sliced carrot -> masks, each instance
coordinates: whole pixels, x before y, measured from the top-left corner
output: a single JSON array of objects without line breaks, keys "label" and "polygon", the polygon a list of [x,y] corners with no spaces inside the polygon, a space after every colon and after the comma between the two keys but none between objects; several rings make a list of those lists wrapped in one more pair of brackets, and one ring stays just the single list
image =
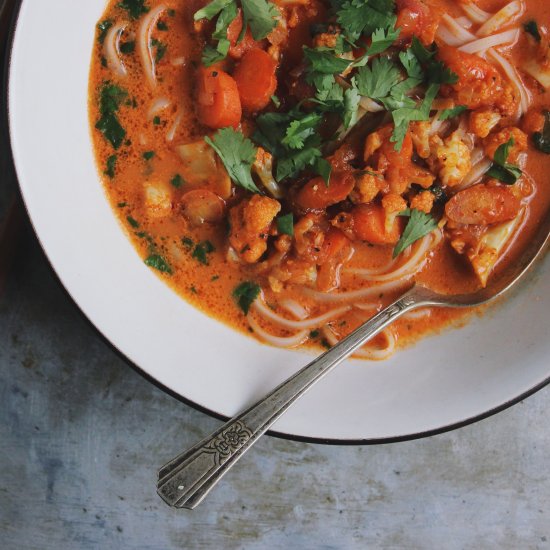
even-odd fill
[{"label": "sliced carrot", "polygon": [[341,261],[343,256],[346,256],[349,249],[350,241],[343,232],[336,228],[333,227],[326,233],[321,250],[318,261],[319,264],[323,264],[330,261]]},{"label": "sliced carrot", "polygon": [[201,123],[214,129],[230,126],[235,127],[239,125],[242,114],[242,111],[238,88],[236,82],[230,75],[218,69],[200,67],[197,72],[197,86],[196,90],[197,98],[197,112],[199,120]]},{"label": "sliced carrot", "polygon": [[244,53],[253,48],[258,46],[258,42],[255,41],[251,33],[250,28],[247,28],[243,38],[239,43],[238,40],[242,31],[243,21],[241,9],[238,9],[238,14],[229,25],[227,31],[227,37],[230,42],[229,56],[235,59],[240,59],[244,54]]},{"label": "sliced carrot", "polygon": [[490,186],[483,184],[478,184],[459,192],[448,201],[445,207],[445,212],[448,218],[456,223],[471,225],[487,225],[507,221],[516,217],[519,212],[521,205],[520,201],[509,188],[500,186]]},{"label": "sliced carrot", "polygon": [[244,110],[250,112],[254,112],[265,108],[268,104],[277,87],[277,80],[276,75],[277,63],[271,56],[257,47],[246,52],[242,58],[234,73],[234,77],[236,81],[240,96],[241,103]]},{"label": "sliced carrot", "polygon": [[382,206],[374,204],[359,204],[352,210],[353,222],[353,229],[354,233],[358,239],[363,240],[375,245],[394,244],[399,240],[401,232],[401,227],[402,223],[400,218],[396,218],[390,230],[386,231],[385,212]]},{"label": "sliced carrot", "polygon": [[322,177],[316,177],[310,180],[301,188],[296,197],[296,201],[299,206],[307,210],[319,210],[345,200],[355,185],[355,180],[351,172],[338,172],[331,174],[330,183],[328,187]]}]

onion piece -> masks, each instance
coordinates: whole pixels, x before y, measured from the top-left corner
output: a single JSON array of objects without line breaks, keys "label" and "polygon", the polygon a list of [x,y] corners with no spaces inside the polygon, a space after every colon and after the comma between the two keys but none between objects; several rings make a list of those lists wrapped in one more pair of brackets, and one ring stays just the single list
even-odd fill
[{"label": "onion piece", "polygon": [[295,321],[289,320],[275,313],[264,303],[263,297],[255,300],[252,306],[260,315],[285,328],[298,330],[315,328],[331,320],[334,320],[350,310],[352,306],[345,306],[331,310],[324,314],[319,316],[299,321]]},{"label": "onion piece", "polygon": [[385,110],[384,107],[373,100],[365,96],[361,96],[361,98],[359,102],[359,106],[367,112],[380,112]]},{"label": "onion piece", "polygon": [[479,182],[492,165],[492,161],[488,158],[484,158],[472,167],[469,173],[467,174],[459,185],[455,187],[455,190],[459,191],[471,186]]},{"label": "onion piece", "polygon": [[522,2],[518,0],[514,0],[505,6],[484,23],[477,31],[477,35],[481,37],[490,35],[517,19],[524,11],[524,7]]},{"label": "onion piece", "polygon": [[138,30],[138,35],[137,46],[144,72],[149,85],[153,88],[156,86],[156,68],[155,57],[152,50],[151,41],[153,30],[160,16],[167,8],[163,5],[159,5],[148,13],[142,20]]},{"label": "onion piece", "polygon": [[159,113],[163,110],[170,106],[171,102],[167,97],[159,97],[152,102],[147,114],[148,119],[151,120]]},{"label": "onion piece", "polygon": [[493,49],[489,49],[487,52],[489,56],[493,58],[501,67],[513,86],[515,87],[520,97],[520,104],[517,115],[518,118],[528,111],[531,100],[530,94],[526,88],[516,70],[507,59],[502,56]]},{"label": "onion piece", "polygon": [[178,112],[174,120],[174,121],[167,131],[166,136],[166,140],[169,142],[173,141],[174,138],[177,130],[178,129],[183,117],[182,111]]},{"label": "onion piece", "polygon": [[409,283],[411,276],[409,275],[396,280],[374,285],[367,288],[363,288],[355,290],[336,293],[328,293],[322,292],[309,288],[304,288],[303,292],[307,295],[322,303],[339,302],[343,302],[378,297],[383,293],[401,290]]},{"label": "onion piece", "polygon": [[250,313],[247,316],[247,320],[250,326],[255,333],[266,342],[276,347],[286,348],[298,346],[308,338],[308,330],[303,330],[298,332],[294,335],[289,337],[279,337],[271,334],[264,330],[256,321]]},{"label": "onion piece", "polygon": [[308,313],[306,309],[302,305],[295,301],[291,299],[280,300],[279,305],[293,315],[296,319],[300,320],[304,320],[308,317]]},{"label": "onion piece", "polygon": [[461,2],[460,5],[463,10],[472,22],[478,24],[482,24],[486,22],[492,15],[478,7],[475,3],[471,2]]},{"label": "onion piece", "polygon": [[512,30],[505,31],[475,40],[466,44],[465,44],[458,48],[460,51],[471,54],[475,54],[489,49],[490,48],[506,45],[512,45],[518,41],[520,32],[519,29],[510,29]]},{"label": "onion piece", "polygon": [[465,16],[461,16],[463,17],[459,17],[455,18],[455,21],[461,26],[466,29],[470,29],[473,25],[473,23],[471,19]]},{"label": "onion piece", "polygon": [[127,22],[122,22],[116,24],[110,28],[105,37],[103,49],[104,55],[106,59],[108,68],[119,77],[124,77],[127,75],[127,71],[121,59],[120,44],[120,40],[123,32],[128,24]]}]

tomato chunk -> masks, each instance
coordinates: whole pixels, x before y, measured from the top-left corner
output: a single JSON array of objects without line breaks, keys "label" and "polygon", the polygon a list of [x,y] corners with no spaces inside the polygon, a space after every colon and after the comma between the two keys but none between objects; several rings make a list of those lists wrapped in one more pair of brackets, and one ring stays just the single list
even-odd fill
[{"label": "tomato chunk", "polygon": [[507,221],[516,217],[519,212],[521,205],[519,198],[509,188],[500,186],[490,186],[483,184],[478,184],[459,192],[446,203],[445,212],[448,218],[456,223],[471,225],[487,225]]},{"label": "tomato chunk", "polygon": [[230,126],[235,127],[241,122],[242,111],[238,88],[234,79],[228,74],[218,69],[200,67],[197,73],[197,86],[196,90],[197,98],[197,115],[201,123],[214,129]]},{"label": "tomato chunk", "polygon": [[247,28],[243,38],[239,43],[238,39],[241,33],[243,24],[242,12],[240,8],[238,10],[238,14],[229,25],[227,29],[227,37],[230,42],[229,56],[235,59],[240,59],[244,54],[244,53],[253,48],[258,46],[258,44],[254,39],[249,28]]},{"label": "tomato chunk", "polygon": [[328,187],[322,177],[316,177],[308,181],[300,190],[297,195],[296,200],[297,204],[301,207],[308,210],[319,210],[345,200],[354,187],[355,183],[355,179],[351,173],[347,172],[336,172],[331,175],[330,182]]},{"label": "tomato chunk", "polygon": [[353,222],[353,232],[358,239],[377,245],[394,244],[398,242],[401,234],[401,218],[396,217],[389,231],[386,231],[386,213],[382,206],[374,204],[359,204],[352,210]]},{"label": "tomato chunk", "polygon": [[271,56],[257,47],[246,52],[242,58],[234,73],[234,77],[236,81],[242,106],[245,111],[254,112],[265,108],[268,104],[277,87],[277,80],[276,75],[277,63]]}]

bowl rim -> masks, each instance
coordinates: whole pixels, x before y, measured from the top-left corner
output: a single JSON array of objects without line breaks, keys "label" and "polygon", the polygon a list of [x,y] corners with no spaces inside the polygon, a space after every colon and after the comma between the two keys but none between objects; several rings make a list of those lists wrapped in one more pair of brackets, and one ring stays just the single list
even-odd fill
[{"label": "bowl rim", "polygon": [[[21,7],[26,0],[11,0],[14,5],[13,11],[9,25],[4,55],[1,87],[2,97],[2,132],[7,138],[7,155],[13,166],[22,203],[31,226],[38,243],[59,285],[74,304],[80,315],[101,339],[129,366],[149,382],[178,401],[198,411],[208,415],[221,421],[226,421],[230,418],[202,405],[174,391],[156,379],[127,357],[90,319],[64,284],[47,254],[46,249],[31,217],[19,180],[17,167],[14,161],[11,144],[12,140],[12,133],[9,100],[12,55],[14,43]],[[416,440],[456,430],[470,425],[490,417],[507,409],[529,397],[550,384],[550,374],[549,376],[517,396],[506,401],[482,413],[433,429],[399,436],[380,438],[354,439],[322,438],[297,435],[271,430],[265,433],[271,436],[286,440],[308,443],[348,446],[385,444]]]}]

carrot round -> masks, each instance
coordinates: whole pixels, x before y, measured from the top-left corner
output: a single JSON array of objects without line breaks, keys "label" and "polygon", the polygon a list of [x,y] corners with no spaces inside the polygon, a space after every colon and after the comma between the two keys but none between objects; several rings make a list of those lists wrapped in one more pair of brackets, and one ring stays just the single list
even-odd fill
[{"label": "carrot round", "polygon": [[236,81],[240,96],[241,103],[244,110],[250,112],[254,112],[265,108],[268,104],[277,87],[277,80],[276,75],[277,63],[271,56],[257,47],[246,52],[242,58],[234,73],[234,77]]},{"label": "carrot round", "polygon": [[316,177],[308,181],[300,190],[297,195],[296,200],[297,204],[301,207],[308,210],[320,210],[337,203],[345,200],[355,185],[355,180],[352,174],[348,172],[336,172],[331,175],[330,182],[328,187],[322,177]]},{"label": "carrot round", "polygon": [[394,244],[399,240],[401,231],[400,222],[399,218],[396,218],[390,230],[386,233],[385,222],[385,212],[382,206],[373,204],[362,204],[357,206],[352,210],[353,222],[353,229],[354,233],[358,239],[363,240],[375,245]]},{"label": "carrot round", "polygon": [[218,69],[200,67],[197,72],[197,86],[196,90],[197,98],[197,112],[199,120],[201,123],[214,129],[230,126],[235,127],[241,122],[242,111],[238,88],[234,79],[228,74]]}]

